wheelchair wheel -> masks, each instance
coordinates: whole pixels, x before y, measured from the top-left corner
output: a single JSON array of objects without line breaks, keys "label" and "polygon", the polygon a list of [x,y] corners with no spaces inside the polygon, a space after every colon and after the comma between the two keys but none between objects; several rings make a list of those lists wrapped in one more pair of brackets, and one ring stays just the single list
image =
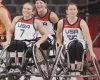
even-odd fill
[{"label": "wheelchair wheel", "polygon": [[40,48],[35,47],[37,46],[33,46],[33,55],[35,64],[40,73],[40,75],[44,78],[42,79],[47,80],[48,76],[48,68],[49,66],[46,58],[44,54],[42,49]]},{"label": "wheelchair wheel", "polygon": [[56,71],[57,66],[59,61],[60,61],[60,57],[62,52],[63,46],[60,46],[57,51],[57,55],[55,61],[51,70],[50,69],[49,80],[53,80],[52,79]]},{"label": "wheelchair wheel", "polygon": [[24,73],[24,74],[28,72],[29,73],[33,74],[34,72],[34,70],[32,70],[36,67],[35,66],[34,60],[32,54],[31,52],[31,56],[29,52],[33,49],[32,48],[28,48],[25,52],[22,59],[22,73]]},{"label": "wheelchair wheel", "polygon": [[96,60],[93,60],[94,67],[96,71],[98,79],[99,80],[100,80],[100,71]]},{"label": "wheelchair wheel", "polygon": [[14,76],[8,76],[8,80],[15,80]]},{"label": "wheelchair wheel", "polygon": [[[0,74],[0,80],[6,80],[7,75],[6,74],[8,71],[7,67],[9,63],[8,64],[9,60],[9,52],[7,50],[8,46],[4,48],[3,48],[0,53],[0,72],[1,76]],[[3,74],[5,75],[2,75]]]}]

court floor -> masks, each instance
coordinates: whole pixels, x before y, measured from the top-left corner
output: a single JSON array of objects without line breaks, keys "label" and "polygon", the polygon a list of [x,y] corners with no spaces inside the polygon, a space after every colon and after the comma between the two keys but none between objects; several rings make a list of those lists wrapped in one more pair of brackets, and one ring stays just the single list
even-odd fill
[{"label": "court floor", "polygon": [[[43,78],[34,76],[33,77],[32,75],[30,80],[43,80]],[[24,80],[24,79],[23,75],[20,79],[20,80]],[[54,77],[52,80],[56,80]]]}]

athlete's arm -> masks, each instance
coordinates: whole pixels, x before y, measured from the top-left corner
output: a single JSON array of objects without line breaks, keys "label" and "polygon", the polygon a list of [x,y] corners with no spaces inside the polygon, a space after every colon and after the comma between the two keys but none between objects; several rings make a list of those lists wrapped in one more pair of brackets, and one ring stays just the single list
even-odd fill
[{"label": "athlete's arm", "polygon": [[54,28],[56,31],[57,27],[57,24],[59,19],[57,15],[53,12],[51,12],[50,16],[50,20],[53,24],[54,22]]},{"label": "athlete's arm", "polygon": [[94,54],[92,46],[92,42],[89,31],[87,23],[82,19],[80,22],[80,26],[82,30],[84,36],[85,36],[88,46],[88,48],[92,57],[95,58],[96,58],[95,54]]},{"label": "athlete's arm", "polygon": [[63,24],[63,20],[61,19],[58,23],[57,28],[58,26],[57,30],[57,34],[56,35],[57,39],[57,43],[60,45],[62,45],[62,32]]},{"label": "athlete's arm", "polygon": [[53,12],[51,12],[50,17],[51,22],[56,23],[57,23],[59,19],[57,15]]},{"label": "athlete's arm", "polygon": [[35,19],[35,23],[34,21],[36,29],[39,31],[42,36],[37,42],[39,45],[44,42],[47,38],[48,37],[46,31],[43,26],[41,22],[39,20]]},{"label": "athlete's arm", "polygon": [[0,8],[0,19],[4,25],[6,29],[6,32],[11,25],[11,20],[10,20],[7,12],[4,8]]},{"label": "athlete's arm", "polygon": [[7,34],[7,41],[10,42],[11,42],[11,40],[15,30],[15,26],[16,22],[23,16],[16,16],[13,20],[10,28],[8,29]]}]

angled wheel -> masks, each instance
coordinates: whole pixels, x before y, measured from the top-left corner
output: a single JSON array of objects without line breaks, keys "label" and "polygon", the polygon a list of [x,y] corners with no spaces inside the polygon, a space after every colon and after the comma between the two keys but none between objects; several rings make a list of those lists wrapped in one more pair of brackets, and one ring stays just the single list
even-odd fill
[{"label": "angled wheel", "polygon": [[[0,80],[6,80],[4,79],[8,76],[6,74],[8,70],[7,71],[7,66],[9,63],[8,64],[9,60],[9,52],[7,50],[8,46],[4,48],[3,48],[0,53],[0,71],[1,77],[0,75]],[[3,74],[5,75],[2,75]]]},{"label": "angled wheel", "polygon": [[42,49],[40,48],[35,47],[37,46],[33,46],[33,55],[35,64],[40,73],[44,80],[47,80],[48,76],[48,68],[49,66],[46,58],[44,54]]},{"label": "angled wheel", "polygon": [[98,80],[100,80],[100,71],[96,60],[93,60],[94,67],[96,71],[98,78]]},{"label": "angled wheel", "polygon": [[20,80],[20,76],[8,75],[8,80]]},{"label": "angled wheel", "polygon": [[28,48],[25,52],[22,59],[22,73],[28,73],[26,72],[33,74],[34,70],[33,72],[33,68],[35,68],[35,65],[34,60],[32,54],[32,48]]},{"label": "angled wheel", "polygon": [[62,52],[63,46],[60,46],[57,51],[57,55],[54,63],[49,75],[49,80],[53,80],[52,79],[56,71],[57,65],[60,60],[60,57]]}]

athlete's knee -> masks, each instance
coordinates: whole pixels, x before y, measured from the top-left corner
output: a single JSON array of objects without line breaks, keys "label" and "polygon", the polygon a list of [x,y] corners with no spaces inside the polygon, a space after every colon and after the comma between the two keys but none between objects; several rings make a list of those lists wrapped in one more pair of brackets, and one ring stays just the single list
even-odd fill
[{"label": "athlete's knee", "polygon": [[69,43],[67,47],[69,51],[70,50],[74,50],[76,46],[75,41],[74,43],[73,41]]},{"label": "athlete's knee", "polygon": [[18,41],[17,44],[17,52],[22,52],[27,49],[26,43],[22,41]]},{"label": "athlete's knee", "polygon": [[83,48],[83,44],[80,42],[79,41],[76,45],[76,48],[77,54],[81,55],[82,54],[83,54],[84,49]]},{"label": "athlete's knee", "polygon": [[7,47],[7,51],[11,52],[15,52],[16,48],[17,41],[12,41],[8,48]]},{"label": "athlete's knee", "polygon": [[80,62],[82,61],[82,57],[84,49],[83,50],[83,46],[81,42],[78,42],[76,45],[77,57],[77,61]]},{"label": "athlete's knee", "polygon": [[45,41],[45,42],[40,45],[43,50],[48,50],[48,49],[51,45],[50,41],[49,43],[48,40]]},{"label": "athlete's knee", "polygon": [[76,45],[76,47],[83,50],[83,44],[80,42],[79,41]]},{"label": "athlete's knee", "polygon": [[26,50],[26,43],[22,41],[18,41],[14,40],[15,41],[12,41],[10,45],[7,49],[7,51],[12,52],[16,52],[14,51],[20,52],[24,52],[22,51]]}]

